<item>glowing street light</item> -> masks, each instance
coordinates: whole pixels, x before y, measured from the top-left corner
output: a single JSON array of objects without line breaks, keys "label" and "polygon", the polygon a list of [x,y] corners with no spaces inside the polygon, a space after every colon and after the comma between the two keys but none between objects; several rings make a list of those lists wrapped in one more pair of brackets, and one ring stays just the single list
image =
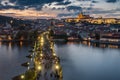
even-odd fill
[{"label": "glowing street light", "polygon": [[28,65],[31,63],[27,62]]},{"label": "glowing street light", "polygon": [[59,65],[57,65],[54,67],[58,70],[60,68]]},{"label": "glowing street light", "polygon": [[44,42],[44,38],[42,36],[40,42],[43,43]]},{"label": "glowing street light", "polygon": [[28,71],[30,69],[29,65],[28,67]]},{"label": "glowing street light", "polygon": [[40,36],[37,38],[40,39]]},{"label": "glowing street light", "polygon": [[53,56],[56,56],[55,52],[54,54],[53,52]]},{"label": "glowing street light", "polygon": [[43,57],[43,54],[40,54],[41,57]]},{"label": "glowing street light", "polygon": [[58,61],[54,62],[57,64],[58,64]]},{"label": "glowing street light", "polygon": [[37,69],[40,70],[43,68],[40,66],[38,66]]},{"label": "glowing street light", "polygon": [[26,77],[23,75],[21,75],[21,79],[24,79]]}]

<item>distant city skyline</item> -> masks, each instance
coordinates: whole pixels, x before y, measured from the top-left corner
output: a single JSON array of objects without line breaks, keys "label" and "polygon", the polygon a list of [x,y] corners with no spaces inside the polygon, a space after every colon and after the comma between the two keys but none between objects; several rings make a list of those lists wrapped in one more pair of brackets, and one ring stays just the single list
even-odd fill
[{"label": "distant city skyline", "polygon": [[43,1],[39,0],[0,0],[0,15],[11,16],[11,17],[26,18],[32,19],[35,18],[47,18],[45,17],[60,18],[75,17],[81,12],[85,12],[86,14],[90,14],[91,16],[98,17],[115,18],[120,18],[120,0],[41,0]]}]

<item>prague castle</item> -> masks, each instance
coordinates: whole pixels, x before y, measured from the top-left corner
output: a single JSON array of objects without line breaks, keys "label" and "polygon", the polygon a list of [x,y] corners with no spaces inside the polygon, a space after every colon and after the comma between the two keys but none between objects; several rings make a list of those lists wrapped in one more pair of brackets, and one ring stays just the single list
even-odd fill
[{"label": "prague castle", "polygon": [[88,15],[83,15],[83,13],[81,13],[76,17],[78,18],[68,18],[64,21],[69,22],[80,22],[81,20],[90,19],[92,18]]},{"label": "prague castle", "polygon": [[82,13],[81,13],[77,16],[79,17],[73,18],[68,18],[64,20],[67,22],[73,22],[77,23],[83,21],[84,21],[95,24],[120,24],[120,19],[114,18],[101,18],[103,17],[98,18],[90,17],[89,15],[85,15]]}]

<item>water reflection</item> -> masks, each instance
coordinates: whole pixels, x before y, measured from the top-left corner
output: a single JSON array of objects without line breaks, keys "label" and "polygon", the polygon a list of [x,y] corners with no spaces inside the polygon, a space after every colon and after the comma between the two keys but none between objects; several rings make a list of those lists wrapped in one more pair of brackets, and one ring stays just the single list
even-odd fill
[{"label": "water reflection", "polygon": [[[106,47],[106,45],[99,45],[99,48],[92,45],[88,46],[89,44],[89,42],[83,42],[76,44],[77,43],[60,44],[62,45],[56,43],[55,48],[57,55],[60,56],[61,60],[62,60],[61,63],[63,70],[63,80],[120,80],[120,75],[119,77],[120,71],[120,50],[115,48],[116,49],[106,48],[100,48],[102,47]],[[112,45],[107,46],[109,47]]]},{"label": "water reflection", "polygon": [[20,42],[0,42],[0,80],[12,80],[10,79],[18,74],[20,74],[26,71],[28,69],[20,66],[20,65],[26,61],[28,61],[28,60],[25,56],[29,54],[28,51],[30,49],[29,45],[30,47],[29,43],[23,42],[23,44],[20,48]]},{"label": "water reflection", "polygon": [[22,47],[23,43],[23,41],[20,41],[20,47]]},{"label": "water reflection", "polygon": [[96,43],[91,45],[95,47],[106,48],[117,48],[115,49],[120,48],[120,45],[116,45],[106,44],[102,44]]},{"label": "water reflection", "polygon": [[2,44],[1,40],[0,43],[0,49],[2,45]]},{"label": "water reflection", "polygon": [[[94,47],[107,48],[117,48],[115,49],[120,48],[120,45],[116,45],[106,44],[94,43],[89,42],[91,41],[82,41],[78,42],[67,42],[67,44],[80,44],[85,45],[89,47]],[[58,43],[56,44],[61,44],[59,43]],[[64,42],[64,44],[65,44],[65,43]]]}]

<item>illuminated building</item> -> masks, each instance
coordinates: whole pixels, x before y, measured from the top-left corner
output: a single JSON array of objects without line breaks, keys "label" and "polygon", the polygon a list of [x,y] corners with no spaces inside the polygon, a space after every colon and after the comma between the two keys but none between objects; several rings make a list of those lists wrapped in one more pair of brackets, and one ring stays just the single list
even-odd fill
[{"label": "illuminated building", "polygon": [[89,21],[90,23],[99,24],[117,24],[117,19],[115,18],[96,18],[92,19]]},{"label": "illuminated building", "polygon": [[107,34],[103,33],[105,34],[100,34],[102,35],[100,39],[102,41],[117,42],[120,42],[120,33],[114,33],[116,34],[110,33],[105,33]]},{"label": "illuminated building", "polygon": [[114,18],[101,18],[103,17],[98,18],[94,18],[89,16],[90,15],[85,15],[82,13],[80,13],[77,18],[69,18],[65,19],[65,22],[75,22],[75,23],[79,22],[84,21],[95,24],[120,24],[120,19]]},{"label": "illuminated building", "polygon": [[11,36],[9,34],[8,36],[8,40],[12,40]]},{"label": "illuminated building", "polygon": [[62,23],[61,23],[54,24],[58,27],[63,27],[65,25]]},{"label": "illuminated building", "polygon": [[81,14],[78,14],[77,18],[68,18],[64,21],[69,22],[79,22],[83,20],[93,18],[88,15],[84,15],[83,13],[79,13]]}]

